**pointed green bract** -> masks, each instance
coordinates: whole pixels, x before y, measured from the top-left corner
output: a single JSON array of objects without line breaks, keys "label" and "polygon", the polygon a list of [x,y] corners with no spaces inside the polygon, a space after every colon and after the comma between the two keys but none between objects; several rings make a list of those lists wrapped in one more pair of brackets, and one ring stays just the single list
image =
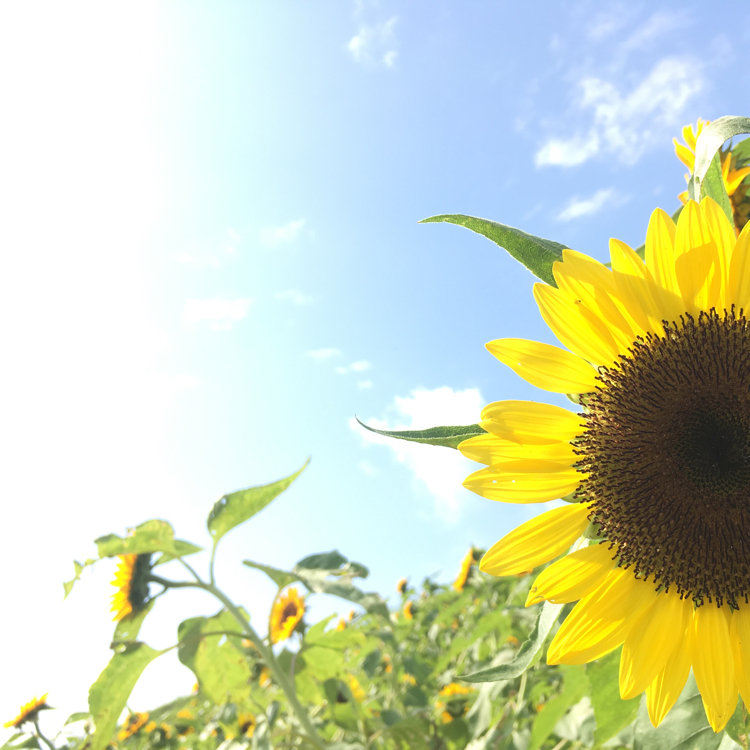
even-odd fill
[{"label": "pointed green bract", "polygon": [[445,222],[465,227],[486,237],[505,250],[514,258],[525,266],[541,280],[555,287],[556,285],[552,272],[552,264],[562,258],[562,251],[566,246],[554,241],[534,236],[515,228],[485,219],[458,214],[434,216],[423,220],[419,223]]},{"label": "pointed green bract", "polygon": [[238,491],[222,496],[214,505],[207,520],[208,529],[216,544],[221,537],[233,528],[249,519],[265,507],[288,487],[301,473],[309,463],[309,459],[298,471],[288,477],[263,486],[254,487]]},{"label": "pointed green bract", "polygon": [[145,619],[155,604],[155,600],[151,599],[142,607],[122,619],[118,621],[112,640],[115,645],[122,643],[131,642],[136,640],[141,627]]},{"label": "pointed green bract", "polygon": [[122,651],[114,654],[109,663],[95,683],[91,687],[89,693],[89,707],[95,727],[95,731],[88,746],[92,750],[104,750],[113,739],[119,717],[126,705],[129,695],[146,666],[163,652],[155,650],[143,643],[133,643]]},{"label": "pointed green bract", "polygon": [[[716,201],[732,224],[734,221],[731,203],[727,193],[722,174],[720,155],[718,151],[714,156],[703,180],[700,185],[700,198],[709,197]],[[691,181],[688,192],[691,197],[696,197],[690,193],[695,189],[692,181]]]},{"label": "pointed green bract", "polygon": [[491,682],[515,678],[528,669],[538,658],[548,635],[560,615],[563,605],[555,604],[545,601],[542,606],[533,631],[530,636],[521,646],[516,656],[511,662],[487,668],[469,674],[459,675],[458,679],[468,682]]},{"label": "pointed green bract", "polygon": [[155,519],[144,522],[136,527],[132,534],[122,537],[112,534],[105,535],[95,540],[100,558],[131,554],[140,554],[158,552],[164,552],[172,557],[176,557],[196,552],[201,549],[187,542],[174,539],[174,532],[172,527],[167,521]]},{"label": "pointed green bract", "polygon": [[703,183],[715,156],[725,141],[737,135],[750,133],[750,118],[743,117],[725,116],[712,121],[704,127],[696,142],[694,171],[689,186],[689,194],[697,200],[706,195],[703,191]]},{"label": "pointed green bract", "polygon": [[420,430],[395,431],[378,429],[368,426],[357,418],[357,422],[366,429],[383,436],[414,442],[453,448],[457,448],[460,443],[468,439],[486,433],[478,424],[464,426],[443,426]]},{"label": "pointed green bract", "polygon": [[[199,682],[201,692],[216,704],[235,703],[239,709],[250,710],[252,675],[251,665],[241,644],[242,634],[238,632],[238,623],[231,613],[222,611],[212,617],[196,617],[183,621],[178,628],[179,645],[178,654],[180,661],[193,671]],[[238,633],[234,637],[223,633]]]}]

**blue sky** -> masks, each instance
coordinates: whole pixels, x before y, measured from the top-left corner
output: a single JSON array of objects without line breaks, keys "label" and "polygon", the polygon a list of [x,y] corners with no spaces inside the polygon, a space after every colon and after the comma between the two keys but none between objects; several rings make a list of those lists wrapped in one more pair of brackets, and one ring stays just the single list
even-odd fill
[{"label": "blue sky", "polygon": [[[674,211],[685,173],[670,143],[685,123],[726,114],[747,115],[748,72],[740,51],[749,44],[746,4],[728,1],[717,15],[697,3],[594,3],[376,2],[257,2],[4,5],[0,11],[0,87],[6,111],[0,127],[3,340],[4,539],[1,550],[7,606],[0,711],[11,719],[21,702],[50,689],[50,702],[70,711],[85,707],[86,690],[108,659],[111,564],[100,563],[64,603],[61,582],[71,576],[72,560],[93,554],[92,539],[154,517],[169,519],[181,537],[205,543],[205,516],[221,493],[287,476],[311,456],[311,464],[293,488],[247,526],[225,538],[218,562],[219,581],[251,611],[260,630],[274,590],[239,561],[248,558],[284,567],[310,553],[336,548],[371,567],[365,586],[390,596],[399,577],[452,579],[469,544],[486,547],[536,510],[479,499],[460,486],[472,465],[449,451],[375,440],[354,425],[353,417],[391,429],[476,421],[482,403],[508,398],[556,400],[519,380],[485,352],[484,342],[509,335],[553,342],[532,301],[533,277],[486,240],[454,226],[416,223],[431,214],[464,213],[493,218],[605,259],[610,236],[640,245],[653,207]],[[132,697],[135,710],[192,687],[191,678],[169,661],[146,672],[147,685]],[[171,645],[179,617],[215,610],[212,603],[173,595],[145,634],[157,646]],[[321,601],[312,619],[334,606]]]}]

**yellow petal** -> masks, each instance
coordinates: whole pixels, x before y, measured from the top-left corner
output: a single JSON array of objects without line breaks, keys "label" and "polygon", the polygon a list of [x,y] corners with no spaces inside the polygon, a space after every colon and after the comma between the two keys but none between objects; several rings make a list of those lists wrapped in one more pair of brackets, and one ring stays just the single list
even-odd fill
[{"label": "yellow petal", "polygon": [[567,555],[542,571],[536,579],[529,592],[525,607],[546,600],[555,603],[565,603],[577,600],[591,593],[615,567],[614,554],[606,544],[594,544]]},{"label": "yellow petal", "polygon": [[716,299],[709,299],[710,304],[720,310],[726,306],[726,295],[729,284],[729,269],[736,242],[736,233],[734,227],[718,204],[712,198],[704,198],[699,205],[705,228],[715,247],[718,264],[717,271],[718,276],[715,286]]},{"label": "yellow petal", "polygon": [[563,622],[548,648],[547,663],[580,664],[594,660],[617,648],[624,640],[638,615],[657,595],[650,584],[634,578],[632,571],[616,568],[609,573],[602,584],[584,598],[580,600]]},{"label": "yellow petal", "polygon": [[719,298],[721,282],[717,247],[697,203],[689,201],[683,209],[678,219],[675,236],[675,274],[686,311],[694,315],[700,310],[724,306]]},{"label": "yellow petal", "polygon": [[[658,286],[677,296],[681,295],[675,273],[675,256],[674,241],[676,229],[673,220],[661,209],[657,209],[652,212],[646,234],[645,251],[646,265]],[[675,320],[674,316],[670,310],[667,320]]]},{"label": "yellow petal", "polygon": [[734,677],[734,659],[729,635],[728,608],[706,604],[695,609],[693,620],[693,638],[691,652],[693,671],[701,695],[708,720],[715,732],[721,731],[734,711],[737,701],[737,688]]},{"label": "yellow petal", "polygon": [[586,306],[581,300],[555,288],[538,282],[534,287],[534,295],[543,318],[555,335],[565,347],[596,366],[612,364],[620,351],[606,323]]},{"label": "yellow petal", "polygon": [[522,459],[544,460],[572,465],[580,458],[573,452],[573,447],[567,440],[541,444],[535,443],[520,443],[500,438],[493,434],[487,433],[465,440],[459,444],[458,449],[463,455],[471,460],[489,465],[493,464]]},{"label": "yellow petal", "polygon": [[596,386],[596,371],[584,360],[572,353],[551,345],[523,339],[500,339],[488,343],[486,347],[497,359],[511,368],[529,383],[543,389],[559,393],[587,393],[593,391]]},{"label": "yellow petal", "polygon": [[480,562],[480,570],[489,574],[499,576],[520,574],[531,570],[557,557],[568,549],[581,536],[588,525],[588,515],[590,508],[589,504],[573,503],[547,511],[522,524],[505,536],[487,551]]},{"label": "yellow petal", "polygon": [[483,428],[498,437],[520,443],[543,443],[568,442],[580,434],[583,429],[582,416],[560,407],[536,402],[514,401],[502,401],[489,404],[482,410],[480,423]]},{"label": "yellow petal", "polygon": [[727,293],[727,308],[734,304],[750,313],[750,222],[745,226],[737,239],[730,263],[728,288]]},{"label": "yellow petal", "polygon": [[663,669],[674,648],[683,648],[682,638],[688,623],[692,618],[693,605],[691,601],[682,599],[674,592],[667,593],[661,592],[652,605],[644,611],[625,639],[621,656],[619,684],[621,697],[627,699],[634,697],[646,689]]},{"label": "yellow petal", "polygon": [[488,499],[511,503],[538,503],[564,497],[575,490],[585,475],[572,468],[560,466],[542,461],[519,460],[491,466],[473,473],[464,482],[464,487]]},{"label": "yellow petal", "polygon": [[695,154],[685,145],[681,144],[675,139],[673,139],[676,154],[679,160],[692,172],[694,168],[695,158]]},{"label": "yellow petal", "polygon": [[746,707],[750,706],[750,606],[742,605],[739,610],[734,612],[730,618],[730,639],[733,645],[735,660],[735,678],[741,696]]},{"label": "yellow petal", "polygon": [[692,617],[688,616],[688,626],[680,638],[676,647],[668,658],[664,666],[646,690],[647,706],[649,717],[654,727],[658,727],[669,711],[674,705],[683,690],[690,671],[690,648],[692,637]]}]

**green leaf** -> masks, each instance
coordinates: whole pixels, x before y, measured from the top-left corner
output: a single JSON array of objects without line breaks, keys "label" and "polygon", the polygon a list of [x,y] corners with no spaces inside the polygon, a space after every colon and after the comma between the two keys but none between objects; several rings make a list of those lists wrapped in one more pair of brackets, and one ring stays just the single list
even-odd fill
[{"label": "green leaf", "polygon": [[635,725],[633,750],[716,750],[722,742],[723,733],[715,734],[709,725],[705,716],[701,698],[694,679],[691,673],[686,686],[677,702],[657,729],[652,726],[648,716],[645,701],[640,706]]},{"label": "green leaf", "polygon": [[486,237],[505,250],[513,257],[524,265],[541,280],[551,285],[556,286],[551,267],[555,261],[562,260],[562,250],[568,247],[553,241],[533,236],[515,228],[489,220],[458,214],[434,216],[423,220],[419,223],[445,222],[465,227]]},{"label": "green leaf", "polygon": [[588,665],[586,669],[590,685],[590,693],[596,721],[595,739],[597,744],[602,744],[614,736],[635,719],[639,706],[639,698],[628,700],[621,700],[619,693],[619,673],[620,649]]},{"label": "green leaf", "polygon": [[174,538],[174,533],[171,525],[165,521],[156,519],[147,521],[137,526],[132,533],[124,537],[120,537],[114,534],[105,535],[95,540],[100,559],[102,558],[128,554],[140,554],[158,552],[167,552],[177,557],[178,552]]},{"label": "green leaf", "polygon": [[278,587],[282,588],[298,580],[299,580],[294,574],[263,564],[248,560],[244,560],[243,564],[249,567],[262,571],[271,578]]},{"label": "green leaf", "polygon": [[177,558],[179,558],[194,554],[201,551],[203,548],[183,540],[173,540],[174,552],[163,552],[153,564],[154,566],[163,564]]},{"label": "green leaf", "polygon": [[146,617],[153,607],[156,600],[152,599],[136,612],[133,612],[119,621],[115,629],[113,637],[113,643],[124,643],[131,642],[136,640],[141,627]]},{"label": "green leaf", "polygon": [[750,718],[742,700],[739,700],[734,713],[727,723],[725,731],[733,740],[739,743],[745,741],[750,734]]},{"label": "green leaf", "polygon": [[249,707],[252,681],[252,669],[245,652],[241,645],[241,636],[210,635],[219,631],[238,632],[238,623],[228,611],[221,611],[216,616],[191,618],[182,622],[178,629],[179,644],[178,653],[180,661],[193,671],[199,682],[201,693],[218,705],[232,702],[241,708]]},{"label": "green leaf", "polygon": [[701,197],[709,197],[716,201],[722,209],[727,217],[733,225],[734,221],[731,203],[727,193],[722,174],[721,167],[720,154],[717,152],[714,156],[709,168],[701,185]]},{"label": "green leaf", "polygon": [[560,615],[563,605],[544,602],[542,606],[533,631],[529,637],[521,646],[516,656],[511,662],[494,666],[467,675],[459,675],[458,679],[469,682],[491,682],[511,679],[520,675],[533,664],[538,657],[549,633]]},{"label": "green leaf", "polygon": [[95,726],[95,731],[88,746],[92,750],[102,750],[112,741],[119,717],[125,707],[129,695],[146,666],[163,652],[155,650],[143,643],[133,643],[122,651],[115,653],[109,663],[89,691],[89,707]]},{"label": "green leaf", "polygon": [[452,448],[457,448],[460,443],[467,439],[486,433],[478,424],[466,426],[446,426],[430,428],[425,430],[392,431],[376,429],[365,424],[357,418],[358,423],[365,429],[383,436],[415,442]]},{"label": "green leaf", "polygon": [[704,127],[696,143],[694,172],[689,187],[689,191],[698,201],[702,196],[703,182],[715,156],[725,141],[739,134],[750,133],[750,118],[727,116],[714,120]]},{"label": "green leaf", "polygon": [[214,505],[207,520],[208,529],[216,544],[221,537],[236,526],[248,520],[265,507],[288,487],[301,473],[309,463],[309,458],[302,467],[295,473],[285,478],[263,486],[253,487],[228,494],[221,497]]},{"label": "green leaf", "polygon": [[75,583],[79,580],[82,573],[85,568],[93,564],[98,561],[92,559],[88,559],[83,563],[79,563],[78,561],[74,561],[74,577],[70,580],[63,583],[64,589],[64,598],[67,598]]},{"label": "green leaf", "polygon": [[576,666],[563,666],[559,669],[563,675],[563,685],[559,693],[547,701],[535,719],[532,729],[528,750],[538,750],[543,744],[545,739],[551,735],[557,722],[564,716],[568,709],[580,701],[587,692],[588,684],[584,667],[576,664]]},{"label": "green leaf", "polygon": [[740,167],[747,165],[750,160],[750,138],[747,138],[731,146],[732,155],[736,158],[737,162]]}]

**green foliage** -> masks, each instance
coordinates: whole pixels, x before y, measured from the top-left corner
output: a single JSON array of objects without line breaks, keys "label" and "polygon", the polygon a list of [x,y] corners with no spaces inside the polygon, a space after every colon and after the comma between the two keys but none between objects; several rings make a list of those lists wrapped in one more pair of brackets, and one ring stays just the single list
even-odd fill
[{"label": "green foliage", "polygon": [[518,229],[489,220],[458,214],[432,216],[419,223],[445,222],[465,227],[486,237],[505,250],[514,258],[525,266],[541,280],[555,287],[556,285],[552,272],[553,263],[562,259],[562,250],[567,246],[556,242],[528,234]]},{"label": "green foliage", "polygon": [[696,154],[694,172],[689,187],[689,194],[697,200],[704,195],[704,181],[717,153],[724,142],[733,137],[742,134],[750,133],[750,118],[742,117],[725,116],[712,121],[703,130],[696,143]]},{"label": "green foliage", "polygon": [[432,445],[453,448],[457,448],[460,443],[467,439],[487,432],[477,424],[466,426],[445,426],[419,430],[395,431],[377,429],[367,425],[357,419],[358,423],[367,430],[388,437]]}]

